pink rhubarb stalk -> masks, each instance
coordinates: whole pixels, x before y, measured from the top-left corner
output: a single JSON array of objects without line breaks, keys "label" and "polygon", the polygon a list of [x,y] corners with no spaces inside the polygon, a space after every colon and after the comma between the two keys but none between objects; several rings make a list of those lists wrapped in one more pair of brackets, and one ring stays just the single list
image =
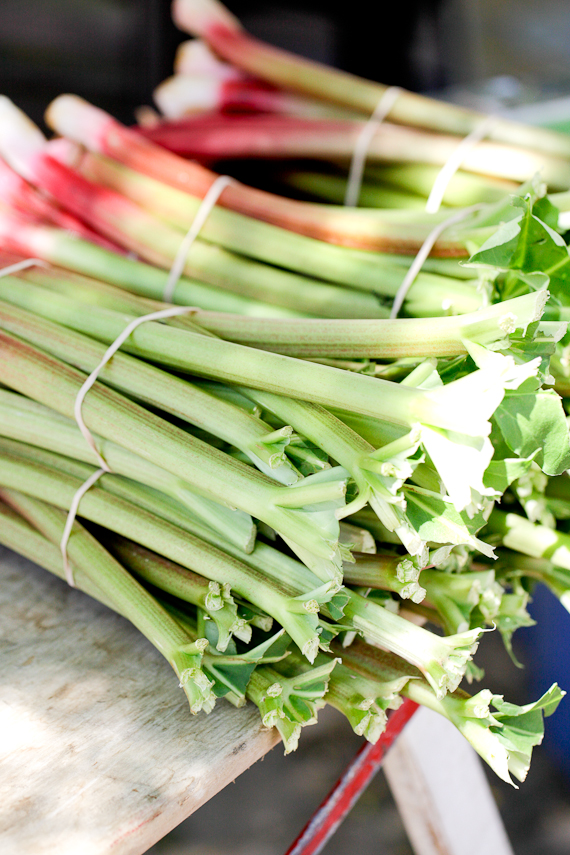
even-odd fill
[{"label": "pink rhubarb stalk", "polygon": [[[250,36],[241,26],[239,22],[219,0],[173,0],[173,18],[180,29],[204,40],[218,56],[246,72],[287,90],[298,92],[357,110],[370,117],[388,87],[276,48]],[[391,121],[464,136],[471,132],[485,118],[481,113],[403,90],[390,112]],[[532,127],[499,117],[488,136],[493,140],[532,148],[549,154],[570,157],[570,140],[566,135],[545,129]]]},{"label": "pink rhubarb stalk", "polygon": [[154,99],[159,109],[166,117],[173,119],[186,115],[215,111],[225,112],[270,113],[300,116],[307,118],[328,118],[341,116],[348,112],[329,104],[284,92],[262,81],[234,79],[224,80],[208,75],[196,75],[176,74],[161,83],[154,91]]},{"label": "pink rhubarb stalk", "polygon": [[[349,161],[365,123],[357,121],[277,115],[241,115],[205,114],[159,124],[139,131],[148,139],[182,156],[205,161],[240,158],[306,158]],[[570,163],[560,158],[548,158],[532,151],[489,142],[482,142],[464,155],[462,170],[522,182],[528,180],[539,171],[546,182],[554,188],[566,187],[570,182]],[[438,135],[384,122],[377,130],[368,147],[367,158],[370,162],[426,163],[439,166],[444,165],[457,148],[458,138],[448,135]],[[269,102],[273,93],[265,93]]]},{"label": "pink rhubarb stalk", "polygon": [[0,158],[0,198],[3,204],[14,209],[19,215],[33,222],[42,222],[57,226],[89,241],[96,243],[106,249],[116,252],[123,251],[117,244],[107,239],[89,227],[75,216],[64,210],[53,200],[40,193],[2,160]]},{"label": "pink rhubarb stalk", "polygon": [[[431,228],[445,216],[424,214],[421,218],[414,211],[413,235],[406,235],[406,224],[388,224],[381,211],[343,208],[285,199],[273,194],[246,186],[236,181],[224,189],[217,204],[253,217],[314,238],[341,245],[364,249],[414,254]],[[49,107],[46,116],[47,123],[59,133],[85,145],[91,150],[114,158],[128,167],[200,198],[204,196],[218,175],[199,164],[185,160],[145,139],[137,132],[126,128],[103,111],[74,96],[65,95],[57,98]],[[441,238],[437,243],[432,254],[452,256],[465,256],[465,248],[456,241]]]}]

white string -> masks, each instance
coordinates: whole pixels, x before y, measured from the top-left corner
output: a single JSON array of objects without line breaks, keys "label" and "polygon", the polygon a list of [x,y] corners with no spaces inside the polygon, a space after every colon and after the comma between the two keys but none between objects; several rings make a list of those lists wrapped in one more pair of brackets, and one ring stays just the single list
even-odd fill
[{"label": "white string", "polygon": [[106,468],[100,468],[91,474],[75,493],[71,503],[60,544],[60,549],[62,553],[64,569],[67,582],[71,587],[75,587],[75,583],[72,569],[68,559],[67,551],[67,547],[72,528],[76,517],[80,501],[83,496],[104,473],[110,471]]},{"label": "white string", "polygon": [[392,86],[387,88],[381,97],[373,113],[358,135],[354,149],[349,171],[344,201],[344,206],[353,207],[357,205],[360,195],[363,173],[368,150],[374,135],[391,110],[402,91],[400,87]]},{"label": "white string", "polygon": [[389,318],[396,318],[403,304],[407,294],[437,240],[447,228],[465,219],[472,213],[482,208],[484,204],[478,204],[468,208],[462,209],[451,216],[434,227],[425,240],[405,276],[396,293]]},{"label": "white string", "polygon": [[163,302],[172,302],[175,288],[179,279],[182,274],[188,253],[194,241],[199,234],[206,220],[219,199],[223,191],[229,184],[233,183],[233,179],[228,176],[219,176],[212,184],[200,204],[190,228],[182,241],[172,264],[163,295]]},{"label": "white string", "polygon": [[40,259],[33,258],[29,258],[0,269],[0,277],[7,276],[33,266],[40,266],[46,268],[50,267],[46,262]]},{"label": "white string", "polygon": [[470,133],[461,140],[437,175],[426,203],[425,211],[429,213],[435,213],[439,210],[450,181],[461,166],[467,155],[473,148],[487,136],[497,121],[496,117],[488,116],[477,125]]},{"label": "white string", "polygon": [[66,577],[69,585],[75,587],[72,570],[69,564],[67,553],[67,545],[74,521],[77,514],[80,501],[83,496],[103,474],[112,472],[110,468],[98,450],[93,437],[82,416],[82,406],[86,395],[98,378],[101,371],[125,341],[137,327],[146,322],[159,320],[196,311],[194,307],[185,307],[177,306],[144,315],[132,320],[106,350],[100,362],[83,383],[76,396],[74,407],[74,415],[79,428],[83,436],[98,460],[100,468],[90,476],[77,490],[72,500],[60,544]]},{"label": "white string", "polygon": [[182,307],[178,306],[158,311],[135,318],[128,324],[122,332],[108,348],[97,366],[90,374],[82,385],[77,394],[74,407],[74,416],[82,434],[97,458],[101,467],[106,471],[110,472],[108,465],[98,451],[92,435],[85,423],[82,416],[82,406],[86,395],[96,381],[100,372],[135,329],[143,323],[162,319],[196,311],[195,307]]}]

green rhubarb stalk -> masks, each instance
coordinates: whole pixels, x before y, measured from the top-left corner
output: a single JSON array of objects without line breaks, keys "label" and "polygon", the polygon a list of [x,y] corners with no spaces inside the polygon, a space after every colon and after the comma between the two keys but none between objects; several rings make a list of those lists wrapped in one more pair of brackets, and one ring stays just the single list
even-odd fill
[{"label": "green rhubarb stalk", "polygon": [[376,553],[376,544],[371,534],[365,529],[343,521],[340,525],[340,532],[339,541],[353,552],[358,553],[372,554]]},{"label": "green rhubarb stalk", "polygon": [[269,727],[275,726],[281,735],[286,754],[297,748],[301,727],[314,724],[317,718],[317,711],[325,705],[325,697],[331,674],[338,660],[328,659],[317,666],[305,672],[299,671],[290,676],[285,676],[270,666],[263,666],[255,670],[251,677],[247,690],[247,697],[258,706],[264,726]]},{"label": "green rhubarb stalk", "polygon": [[490,347],[507,341],[514,324],[525,327],[536,318],[539,299],[535,292],[460,316],[439,318],[375,320],[340,320],[298,319],[294,321],[246,318],[227,314],[197,312],[192,319],[203,328],[225,339],[251,346],[302,358],[325,357],[348,359],[390,359],[422,357],[445,357],[467,354],[466,339]]},{"label": "green rhubarb stalk", "polygon": [[[317,602],[326,614],[334,620],[342,619],[344,605],[347,595],[344,588],[339,590],[335,581],[323,582],[303,564],[273,547],[258,540],[250,553],[244,554],[233,544],[229,542],[221,543],[215,532],[205,526],[198,520],[185,520],[182,526],[174,516],[168,520],[220,549],[262,574],[279,583],[288,585],[295,593],[300,602]],[[151,511],[156,510],[162,515],[162,507],[156,505],[146,508]],[[105,486],[105,478],[101,479]],[[125,498],[131,498],[125,494]]]},{"label": "green rhubarb stalk", "polygon": [[294,672],[290,677],[283,674],[271,667],[264,667],[262,672],[264,676],[272,678],[274,690],[266,693],[265,707],[267,712],[274,710],[278,712],[279,717],[283,717],[281,713],[292,721],[304,725],[316,723],[318,710],[325,705],[324,699],[330,675],[338,661],[324,656],[317,667],[313,666],[306,670]]},{"label": "green rhubarb stalk", "polygon": [[[504,512],[494,509],[489,519],[487,529],[491,534],[498,536],[505,547],[534,559],[546,559],[550,566],[542,562],[537,565],[524,564],[525,572],[532,577],[538,578],[549,586],[567,610],[570,610],[570,580],[564,571],[570,571],[570,535],[545,526],[536,524],[517,514]],[[520,560],[518,556],[514,560],[515,568]]]},{"label": "green rhubarb stalk", "polygon": [[299,401],[266,392],[261,392],[241,387],[242,391],[258,403],[282,419],[291,419],[295,429],[325,451],[350,473],[358,488],[358,496],[343,509],[343,517],[362,507],[369,501],[375,512],[389,530],[394,531],[412,555],[422,551],[425,547],[417,533],[405,516],[398,493],[403,481],[414,467],[403,467],[397,457],[400,453],[404,458],[417,449],[419,436],[409,436],[400,441],[404,446],[395,448],[387,445],[383,448],[384,460],[376,471],[375,449],[322,406],[303,401]]},{"label": "green rhubarb stalk", "polygon": [[378,695],[371,697],[369,682],[354,674],[341,665],[337,665],[329,683],[328,690],[325,699],[326,703],[338,710],[346,717],[355,733],[366,738],[368,742],[375,744],[385,730],[387,722],[387,716],[383,708],[378,702]]},{"label": "green rhubarb stalk", "polygon": [[[61,229],[40,225],[35,225],[0,217],[0,234],[10,245],[14,244],[21,253],[41,258],[60,267],[119,286],[138,295],[156,300],[162,300],[168,280],[168,272],[153,265],[111,252]],[[197,306],[207,309],[257,315],[261,317],[288,317],[301,315],[298,311],[251,299],[241,295],[182,276],[177,283],[172,300],[175,304]]]},{"label": "green rhubarb stalk", "polygon": [[532,749],[542,742],[544,731],[543,717],[551,715],[565,694],[555,683],[537,702],[521,706],[505,702],[502,697],[484,689],[472,697],[460,690],[441,699],[437,699],[425,683],[411,680],[402,691],[409,698],[439,713],[451,721],[501,779],[512,784],[511,774],[521,782],[525,780],[530,765]]},{"label": "green rhubarb stalk", "polygon": [[[499,566],[496,571],[499,578],[509,584],[521,577],[526,577],[531,580],[544,583],[555,595],[566,609],[570,612],[570,570],[556,565],[545,558],[532,557],[507,550],[501,550],[499,557]],[[528,597],[525,591],[522,597]]]},{"label": "green rhubarb stalk", "polygon": [[[518,184],[508,180],[472,174],[463,170],[458,170],[448,183],[443,198],[444,205],[464,207],[484,202],[499,202],[505,195],[517,191]],[[366,164],[365,177],[370,181],[380,182],[383,187],[393,187],[405,192],[418,195],[426,199],[429,195],[440,170],[438,166],[422,163],[411,163],[407,164]]]},{"label": "green rhubarb stalk", "polygon": [[[318,621],[311,601],[305,605],[294,598],[294,592],[282,585],[272,581],[229,555],[186,532],[94,486],[82,497],[80,509],[81,516],[141,544],[176,563],[222,585],[229,585],[233,591],[274,617],[285,629],[309,660],[315,659],[319,644]],[[17,489],[29,496],[49,501],[57,507],[68,510],[75,494],[82,481],[42,465],[4,453],[0,459],[0,484],[9,489]]]},{"label": "green rhubarb stalk", "polygon": [[[345,312],[344,317],[380,317],[377,305],[354,293],[353,289],[371,290],[377,293],[392,295],[401,282],[401,268],[392,261],[391,256],[343,247],[304,236],[218,206],[211,211],[201,230],[201,238],[237,253],[318,279],[297,284],[292,278],[288,283],[266,275],[259,291],[249,292],[249,296],[326,317],[330,316],[327,304]],[[201,199],[134,171],[110,159],[86,153],[81,159],[80,170],[85,176],[122,194],[180,230],[187,231],[197,212]],[[477,296],[456,282],[442,280],[437,275],[420,273],[415,282],[412,298],[419,302],[420,293],[429,300],[430,287],[439,290],[447,288],[452,301],[457,287],[456,299],[475,300]],[[333,288],[330,283],[349,286],[350,293]]]},{"label": "green rhubarb stalk", "polygon": [[[68,553],[73,563],[85,577],[94,580],[95,586],[102,590],[117,611],[137,627],[165,657],[175,671],[188,698],[191,711],[196,713],[203,709],[208,713],[214,707],[215,698],[211,690],[211,683],[201,669],[202,655],[209,642],[205,639],[191,640],[176,621],[172,619],[156,601],[79,523],[75,520],[67,546]],[[61,540],[66,522],[66,514],[56,508],[16,491],[2,490],[2,498],[27,519],[42,535],[56,545]]]},{"label": "green rhubarb stalk", "polygon": [[422,583],[426,591],[426,604],[433,604],[437,610],[447,633],[466,631],[470,626],[472,612],[476,610],[477,622],[482,619],[490,625],[499,613],[504,592],[502,586],[495,581],[495,574],[493,570],[473,571],[458,573],[447,573],[440,570],[423,570],[421,577]]},{"label": "green rhubarb stalk", "polygon": [[[285,452],[293,430],[286,426],[277,432],[258,418],[249,415],[241,408],[212,395],[191,383],[123,353],[118,352],[98,374],[102,381],[138,400],[157,407],[239,448],[265,474],[281,483],[292,484],[299,480],[299,475],[287,459]],[[83,371],[92,372],[100,363],[107,349],[100,343],[28,312],[2,303],[0,307],[0,324],[2,328],[31,342],[54,356]],[[33,306],[34,293],[41,302],[46,294],[31,283],[22,283],[12,302]],[[9,295],[10,289],[0,279],[0,297]],[[47,301],[57,310],[57,294],[53,303]]]},{"label": "green rhubarb stalk", "polygon": [[422,567],[420,562],[400,555],[382,554],[369,555],[354,553],[354,563],[346,563],[343,569],[344,579],[347,584],[354,585],[365,588],[375,588],[392,591],[397,594],[403,599],[410,599],[416,603],[422,602],[426,593],[418,581]]},{"label": "green rhubarb stalk", "polygon": [[[285,395],[295,394],[296,398],[371,416],[411,427],[418,422],[475,436],[488,433],[488,419],[502,398],[504,390],[495,370],[493,383],[489,373],[478,371],[440,388],[424,391],[387,381],[211,338],[200,336],[154,322],[148,322],[135,330],[124,345],[126,350],[177,369],[218,380]],[[83,304],[46,292],[25,300],[26,307],[41,315],[58,315],[60,323],[109,343],[113,342],[133,317],[97,308],[85,313]],[[520,321],[524,325],[540,318],[548,292],[535,293],[535,312]],[[11,303],[23,302],[11,286],[10,276],[0,280],[2,298]]]},{"label": "green rhubarb stalk", "polygon": [[519,515],[494,509],[487,524],[487,530],[500,538],[502,544],[510,549],[531,557],[544,558],[565,569],[570,569],[570,535],[555,530],[542,525],[538,525]]},{"label": "green rhubarb stalk", "polygon": [[[342,618],[342,609],[347,596],[343,588],[339,591],[336,581],[329,581],[324,583],[303,564],[261,541],[257,541],[251,553],[245,553],[237,546],[229,541],[220,541],[220,535],[194,516],[177,513],[173,502],[166,506],[161,496],[149,490],[145,496],[141,496],[140,491],[119,477],[104,476],[98,481],[98,486],[162,519],[210,544],[219,548],[239,561],[279,583],[294,589],[300,602],[316,602],[325,607],[325,613],[334,620]],[[0,440],[0,450],[54,467],[59,471],[76,477],[85,478],[91,473],[85,469],[79,469],[63,460],[45,456],[32,455],[16,446],[7,447]],[[266,632],[271,627],[265,622],[263,627]]]},{"label": "green rhubarb stalk", "polygon": [[[252,550],[257,530],[250,516],[240,511],[231,510],[196,493],[181,479],[124,448],[94,434],[95,445],[113,472],[158,490],[175,499],[188,510],[200,517],[204,523],[245,551]],[[49,408],[16,394],[0,389],[0,436],[29,444],[98,466],[98,460],[78,428],[76,422],[59,415]]]},{"label": "green rhubarb stalk", "polygon": [[[191,484],[197,491],[220,503],[243,510],[262,520],[288,538],[289,542],[302,548],[305,555],[315,555],[319,569],[328,578],[340,578],[338,538],[338,527],[332,509],[325,521],[322,514],[318,523],[303,509],[280,508],[280,503],[285,494],[290,506],[294,488],[278,487],[261,473],[208,445],[135,404],[99,383],[95,383],[84,400],[83,417],[88,428],[145,458]],[[73,416],[75,400],[86,376],[3,331],[0,335],[0,351],[3,356],[3,383],[69,417]],[[331,483],[331,496],[337,488]],[[169,333],[182,332],[170,327]],[[208,340],[201,336],[195,336],[202,342]]]},{"label": "green rhubarb stalk", "polygon": [[302,726],[300,722],[290,720],[279,707],[279,704],[274,702],[274,695],[279,696],[281,689],[280,683],[274,681],[272,673],[264,674],[260,669],[256,669],[252,675],[247,690],[247,698],[257,706],[261,716],[263,725],[268,728],[275,727],[281,737],[286,754],[297,749]]},{"label": "green rhubarb stalk", "polygon": [[377,542],[385,544],[400,545],[400,540],[396,534],[385,527],[374,512],[371,507],[364,507],[347,518],[351,523],[365,528]]},{"label": "green rhubarb stalk", "polygon": [[452,692],[457,688],[463,677],[467,666],[477,649],[479,639],[483,631],[480,627],[445,637],[437,636],[416,625],[393,614],[381,606],[351,591],[344,612],[346,618],[358,631],[378,645],[400,656],[420,669],[438,698],[443,697],[448,691]]},{"label": "green rhubarb stalk", "polygon": [[[303,170],[289,170],[278,173],[278,179],[288,186],[300,191],[317,200],[342,205],[346,194],[347,182],[346,176],[338,175],[329,173]],[[391,187],[384,184],[380,185],[367,181],[363,181],[360,190],[358,206],[364,208],[396,209],[403,208],[421,210],[425,209],[425,199],[418,195]]]},{"label": "green rhubarb stalk", "polygon": [[[129,314],[144,315],[169,308],[171,304],[139,296],[114,285],[61,268],[33,266],[14,274],[19,278],[64,295],[72,296],[90,305],[100,306]],[[163,319],[168,324],[199,333],[199,328],[191,319],[191,315],[180,315]]]},{"label": "green rhubarb stalk", "polygon": [[[5,499],[3,495],[17,495],[15,491],[5,491],[0,488],[0,543],[10,549],[65,581],[66,577],[60,548],[49,541],[26,521]],[[69,561],[76,587],[113,610],[118,610],[110,598],[92,579],[92,574],[86,574],[82,568],[75,566],[74,561]]]},{"label": "green rhubarb stalk", "polygon": [[233,635],[247,644],[251,640],[252,630],[250,625],[239,615],[237,606],[231,594],[230,586],[206,579],[131,541],[119,536],[115,536],[106,541],[107,548],[134,575],[158,588],[202,609],[217,628],[217,639],[216,648],[222,652],[226,650]]},{"label": "green rhubarb stalk", "polygon": [[[410,667],[397,657],[357,640],[345,650],[335,641],[332,645],[334,652],[343,657],[343,663],[354,672],[373,680],[395,679],[399,676],[408,677],[400,689],[401,694],[420,704],[429,708],[451,721],[501,779],[512,784],[510,773],[523,782],[529,767],[532,748],[541,742],[544,730],[543,716],[553,713],[564,694],[555,684],[538,702],[521,707],[504,702],[502,696],[496,695],[485,689],[471,697],[460,689],[438,699],[429,685],[422,680],[419,672],[410,672]],[[491,714],[490,704],[496,708]]]}]

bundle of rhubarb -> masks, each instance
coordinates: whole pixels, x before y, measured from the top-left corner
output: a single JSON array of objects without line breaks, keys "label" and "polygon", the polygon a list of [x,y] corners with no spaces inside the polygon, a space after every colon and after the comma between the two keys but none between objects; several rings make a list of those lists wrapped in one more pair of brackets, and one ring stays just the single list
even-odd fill
[{"label": "bundle of rhubarb", "polygon": [[[216,174],[178,156],[74,96],[61,96],[48,108],[47,122],[60,137],[50,142],[9,100],[0,99],[0,541],[125,615],[163,654],[175,671],[193,712],[210,711],[217,699],[258,705],[264,725],[277,727],[287,752],[295,748],[301,731],[327,702],[345,714],[354,730],[374,743],[403,697],[429,707],[452,721],[501,778],[524,780],[544,722],[564,694],[555,685],[537,702],[519,707],[483,688],[470,696],[459,684],[483,677],[472,657],[485,630],[500,632],[510,652],[513,631],[533,623],[526,609],[535,583],[542,580],[570,607],[570,540],[556,520],[570,518],[570,441],[562,397],[570,391],[570,361],[566,353],[570,259],[562,234],[570,196],[551,193],[535,178],[511,195],[461,213],[455,226],[445,228],[449,212],[346,210],[282,197],[232,181],[224,189],[182,262],[182,275],[172,275],[185,237]],[[259,76],[263,70],[245,36],[222,7],[200,3],[197,30],[223,55]],[[340,104],[341,77],[324,69],[310,95]],[[401,288],[414,255],[439,225],[429,257],[408,290]],[[525,141],[550,141],[561,164],[565,137],[525,128]],[[468,114],[446,106],[441,112],[456,132],[469,131]],[[302,80],[302,61],[283,58],[290,79]],[[169,308],[168,300],[188,310],[135,323]],[[404,318],[391,318],[393,298],[403,303]],[[130,333],[110,358],[108,349],[129,327]],[[337,95],[323,87],[328,79],[338,80]]]},{"label": "bundle of rhubarb", "polygon": [[157,88],[154,98],[163,120],[150,108],[140,112],[146,136],[180,154],[209,163],[235,161],[229,168],[243,172],[247,160],[247,177],[257,183],[271,181],[317,199],[340,203],[346,198],[346,168],[368,118],[380,107],[385,121],[372,128],[367,145],[367,167],[359,198],[366,207],[422,209],[441,167],[454,155],[462,136],[480,130],[480,143],[462,151],[460,169],[444,189],[444,205],[451,206],[498,200],[539,169],[552,190],[568,188],[570,143],[560,135],[497,118],[487,123],[477,113],[355,77],[293,56],[250,37],[227,9],[215,0],[176,0],[172,9],[179,28],[198,37],[180,46],[175,62],[175,74]]}]

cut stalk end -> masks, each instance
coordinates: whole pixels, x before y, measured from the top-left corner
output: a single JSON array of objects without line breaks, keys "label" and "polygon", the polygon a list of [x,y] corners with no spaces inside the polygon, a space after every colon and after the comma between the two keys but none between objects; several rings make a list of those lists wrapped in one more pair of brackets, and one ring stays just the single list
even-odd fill
[{"label": "cut stalk end", "polygon": [[197,36],[202,36],[215,26],[220,26],[232,30],[242,30],[241,25],[236,17],[231,14],[228,9],[216,0],[174,0],[172,7],[172,16],[175,24],[182,30]]},{"label": "cut stalk end", "polygon": [[70,94],[65,94],[57,97],[48,107],[45,114],[45,121],[54,131],[101,153],[103,149],[99,147],[98,142],[107,126],[114,121],[106,112],[90,104],[78,96]]}]

